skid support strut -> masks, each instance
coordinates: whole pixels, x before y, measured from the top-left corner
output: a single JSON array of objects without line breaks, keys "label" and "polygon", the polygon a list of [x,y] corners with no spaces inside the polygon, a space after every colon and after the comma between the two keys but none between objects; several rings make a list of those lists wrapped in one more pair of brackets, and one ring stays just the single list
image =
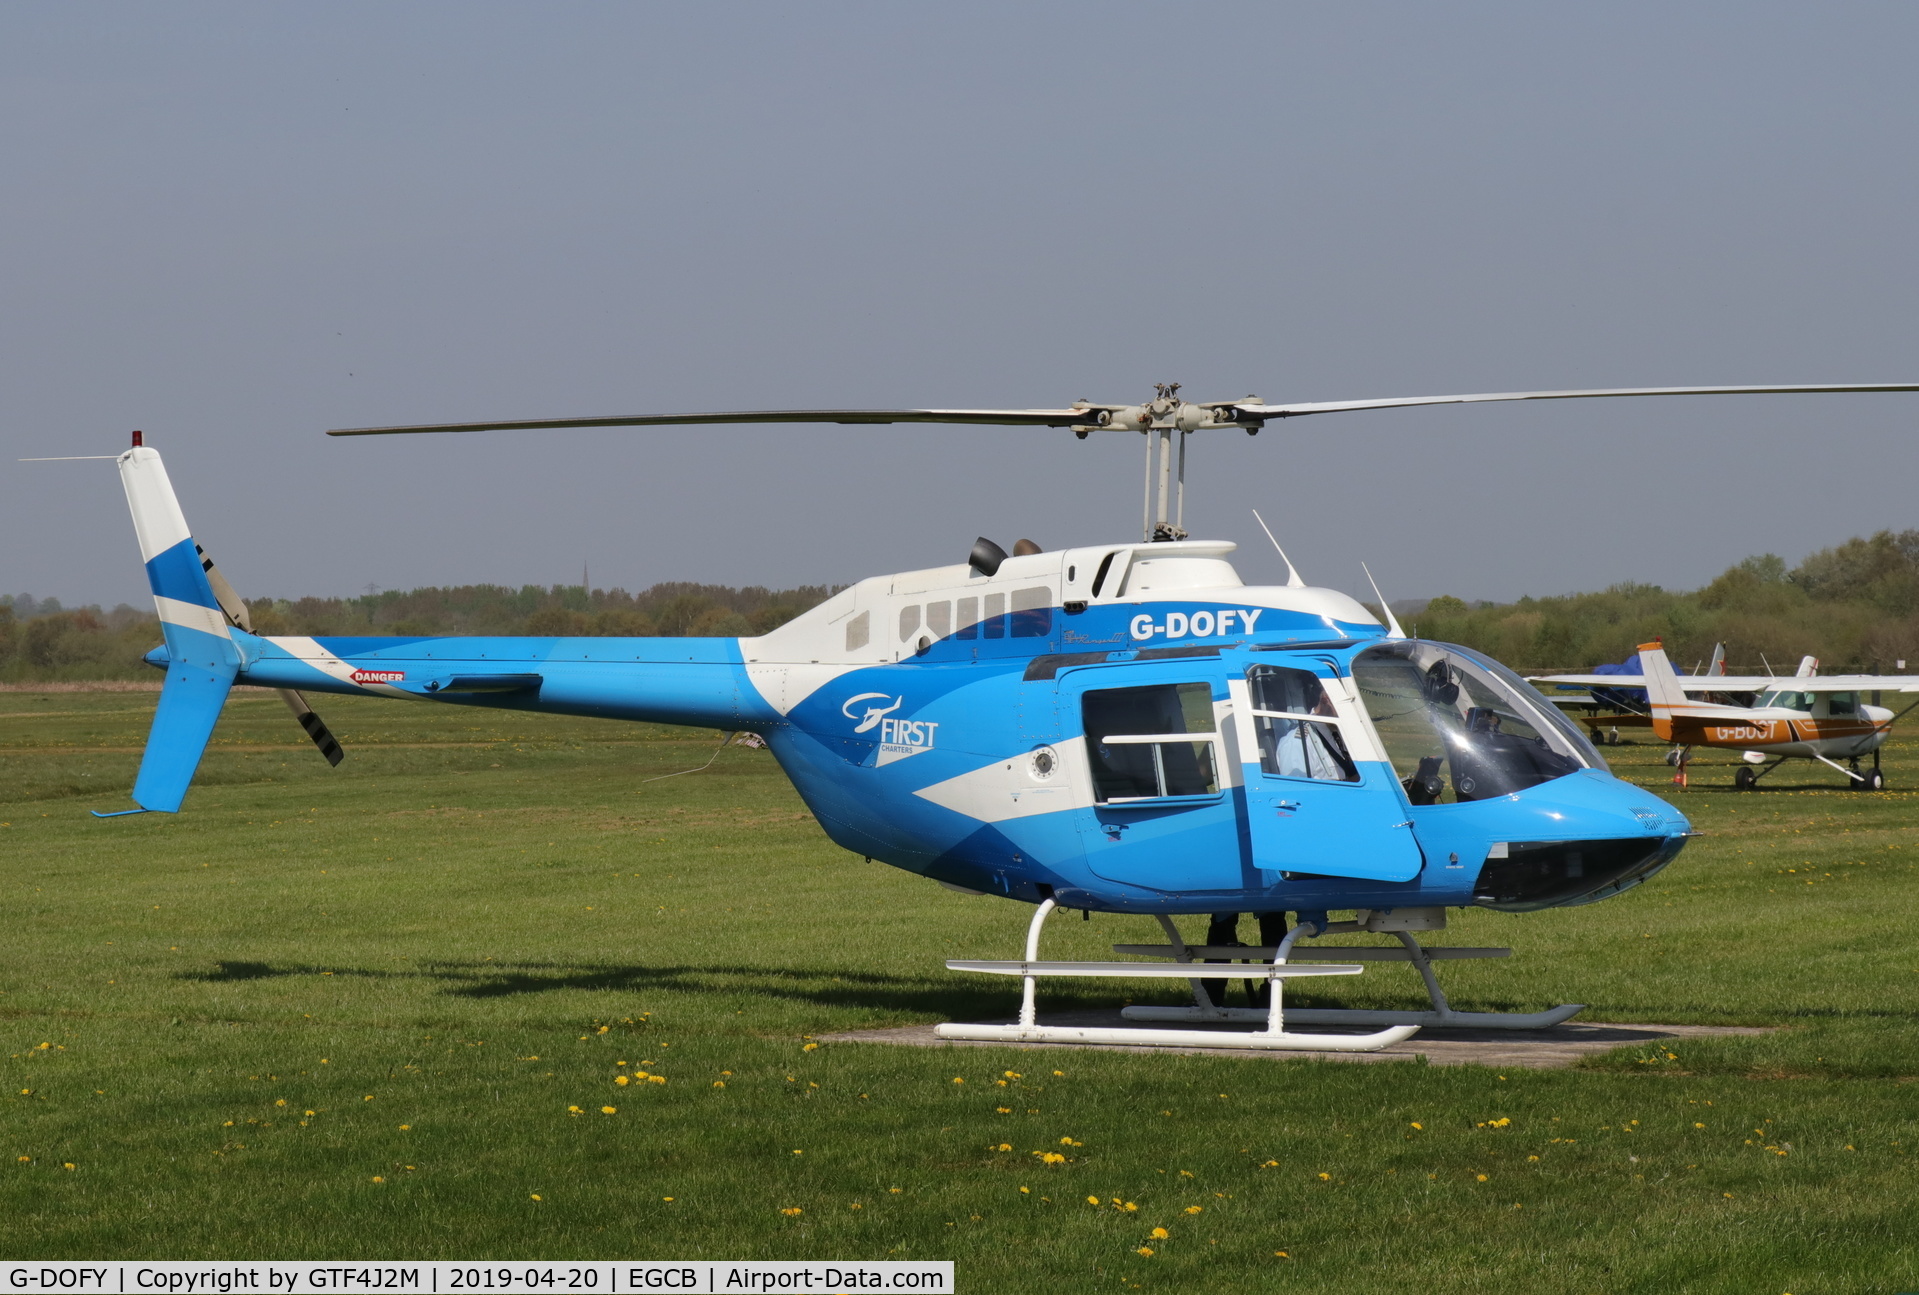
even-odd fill
[{"label": "skid support strut", "polygon": [[[1367,1034],[1316,1034],[1285,1031],[1281,1010],[1281,981],[1292,977],[1360,974],[1364,969],[1357,965],[1290,966],[1284,957],[1298,931],[1291,933],[1262,973],[1271,985],[1270,1008],[1257,1013],[1266,1027],[1255,1031],[1075,1027],[1039,1025],[1036,1017],[1036,985],[1040,976],[1135,977],[1190,980],[1195,987],[1197,1000],[1205,997],[1197,987],[1203,979],[1240,979],[1261,975],[1263,969],[1227,963],[1195,963],[1175,931],[1169,933],[1186,956],[1179,962],[1041,962],[1037,958],[1040,930],[1056,904],[1050,897],[1040,904],[1029,925],[1023,962],[947,961],[948,969],[1023,977],[1022,1004],[1017,1025],[940,1024],[935,1031],[940,1038],[1018,1042],[1100,1044],[1308,1051],[1372,1052],[1411,1036],[1418,1026],[1401,1024]],[[1201,1006],[1173,1010],[1193,1014],[1178,1019],[1241,1020],[1228,1009],[1219,1016],[1200,1017]]]}]

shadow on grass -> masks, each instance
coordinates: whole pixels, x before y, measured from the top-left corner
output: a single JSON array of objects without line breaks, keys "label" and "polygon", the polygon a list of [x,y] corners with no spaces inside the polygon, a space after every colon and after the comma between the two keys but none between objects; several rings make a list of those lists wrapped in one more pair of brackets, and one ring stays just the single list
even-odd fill
[{"label": "shadow on grass", "polygon": [[[513,964],[449,962],[424,964],[416,969],[397,970],[235,960],[216,962],[212,971],[178,972],[177,979],[207,983],[225,983],[316,976],[439,983],[439,993],[460,998],[486,1000],[569,991],[679,992],[698,994],[745,993],[830,1006],[874,1008],[947,1016],[1005,1013],[1016,1007],[1017,982],[995,994],[992,989],[935,976],[909,977],[834,969],[788,968],[530,963]],[[1060,1006],[1078,1006],[1077,995],[1060,995]],[[1087,1007],[1103,1004],[1090,998]]]},{"label": "shadow on grass", "polygon": [[[216,963],[213,971],[180,972],[177,978],[211,984],[315,976],[421,982],[438,986],[438,994],[470,1000],[506,999],[570,991],[718,995],[746,994],[823,1006],[912,1013],[948,1019],[1001,1019],[1017,1011],[1019,982],[1008,977],[976,982],[946,972],[915,976],[808,967],[713,966],[532,962],[430,962],[402,970],[235,960]],[[1137,996],[1115,986],[1046,986],[1041,994],[1048,1012],[1110,1009]],[[1475,1011],[1530,1011],[1537,1005],[1500,997],[1473,1001]],[[1334,997],[1303,993],[1288,997],[1298,1008],[1353,1006]],[[1230,1001],[1241,1002],[1236,982]],[[1858,1015],[1833,1010],[1832,1016]],[[1825,1015],[1817,1011],[1787,1015]]]}]

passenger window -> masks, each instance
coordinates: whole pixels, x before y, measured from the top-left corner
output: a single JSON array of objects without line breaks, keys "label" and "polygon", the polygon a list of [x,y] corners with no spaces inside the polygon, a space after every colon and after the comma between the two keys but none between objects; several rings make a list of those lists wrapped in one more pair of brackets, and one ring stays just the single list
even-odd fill
[{"label": "passenger window", "polygon": [[901,608],[899,615],[899,636],[902,642],[910,639],[919,627],[920,617],[920,608],[917,604]]},{"label": "passenger window", "polygon": [[1090,691],[1083,698],[1082,715],[1097,802],[1112,804],[1172,797],[1211,795],[1219,792],[1215,748],[1217,743],[1210,686],[1203,683],[1183,683]]},{"label": "passenger window", "polygon": [[951,604],[947,602],[928,603],[925,608],[925,618],[927,629],[937,638],[945,638],[951,631]]},{"label": "passenger window", "polygon": [[1030,638],[1045,637],[1050,634],[1052,619],[1052,594],[1049,586],[1039,586],[1013,591],[1012,598],[1011,637]]},{"label": "passenger window", "polygon": [[983,638],[1004,638],[1006,633],[1006,626],[1004,617],[1006,597],[1002,592],[985,595],[984,601]]},{"label": "passenger window", "polygon": [[1262,770],[1271,776],[1354,782],[1361,781],[1337,721],[1337,711],[1321,680],[1308,670],[1260,665],[1249,670],[1248,678],[1253,705],[1253,719]]},{"label": "passenger window", "polygon": [[957,600],[956,622],[958,627],[953,636],[958,639],[976,639],[978,635],[978,609],[979,601],[977,597],[965,597]]},{"label": "passenger window", "polygon": [[1829,694],[1829,714],[1833,716],[1853,716],[1857,714],[1856,694],[1847,692]]}]

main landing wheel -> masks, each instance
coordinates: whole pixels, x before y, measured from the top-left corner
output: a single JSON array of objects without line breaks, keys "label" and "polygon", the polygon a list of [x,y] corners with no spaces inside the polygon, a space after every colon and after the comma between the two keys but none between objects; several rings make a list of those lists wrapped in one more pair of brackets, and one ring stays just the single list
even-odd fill
[{"label": "main landing wheel", "polygon": [[1680,764],[1681,758],[1681,752],[1677,749],[1673,749],[1666,754],[1665,761],[1669,766],[1676,767]]},{"label": "main landing wheel", "polygon": [[1855,789],[1865,791],[1879,791],[1884,789],[1885,781],[1882,771],[1877,767],[1864,772],[1862,776],[1863,780],[1854,782]]},{"label": "main landing wheel", "polygon": [[1757,774],[1751,767],[1742,767],[1735,773],[1734,784],[1737,790],[1751,790],[1755,788],[1757,783]]}]

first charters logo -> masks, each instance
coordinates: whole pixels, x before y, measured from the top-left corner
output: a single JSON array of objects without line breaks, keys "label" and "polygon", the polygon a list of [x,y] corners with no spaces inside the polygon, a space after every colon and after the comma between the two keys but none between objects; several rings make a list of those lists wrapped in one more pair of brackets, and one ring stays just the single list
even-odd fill
[{"label": "first charters logo", "polygon": [[872,692],[852,696],[842,706],[842,715],[859,721],[853,731],[860,735],[878,729],[878,742],[875,765],[882,766],[934,749],[938,722],[897,719],[891,716],[904,705],[904,696]]}]

